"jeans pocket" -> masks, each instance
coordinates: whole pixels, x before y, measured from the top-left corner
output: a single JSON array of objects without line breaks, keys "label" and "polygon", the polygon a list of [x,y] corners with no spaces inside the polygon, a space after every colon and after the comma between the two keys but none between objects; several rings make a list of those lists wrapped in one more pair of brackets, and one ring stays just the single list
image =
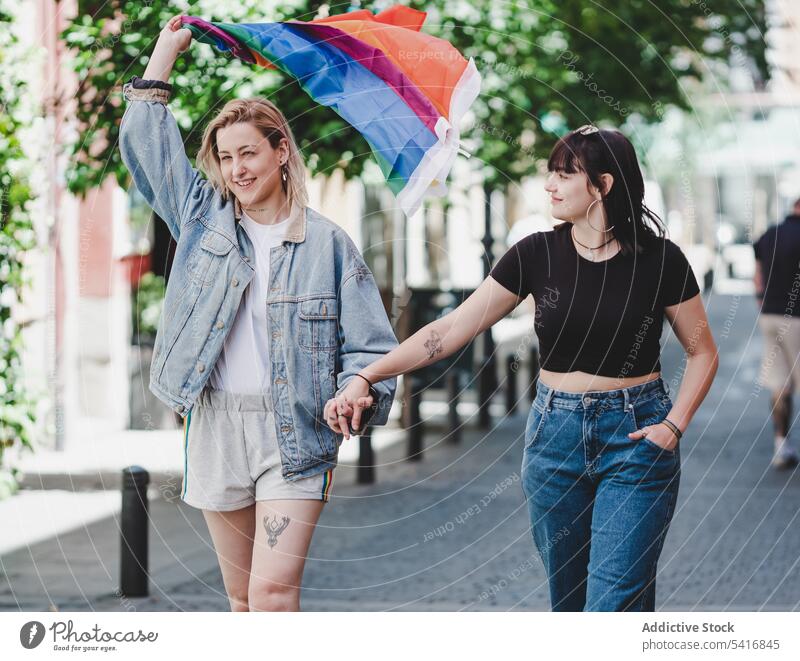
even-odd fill
[{"label": "jeans pocket", "polygon": [[524,449],[528,450],[537,442],[541,434],[548,413],[537,400],[533,402],[526,424],[525,433],[525,440]]},{"label": "jeans pocket", "polygon": [[643,437],[640,442],[646,445],[659,452],[662,452],[668,455],[675,455],[679,446],[676,444],[675,448],[671,450],[660,446],[655,443],[646,437]]},{"label": "jeans pocket", "polygon": [[[634,427],[634,431],[639,430],[645,427],[657,425],[664,420],[672,406],[671,399],[664,393],[643,403],[633,404],[631,416]],[[644,436],[639,442],[652,449],[670,455],[676,455],[679,444],[675,445],[674,449],[670,450],[659,445]]]}]

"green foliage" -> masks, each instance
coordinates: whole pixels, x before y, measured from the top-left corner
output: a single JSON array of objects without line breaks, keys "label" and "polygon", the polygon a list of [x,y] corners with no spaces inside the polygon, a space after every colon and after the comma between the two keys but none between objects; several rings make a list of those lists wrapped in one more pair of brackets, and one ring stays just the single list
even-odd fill
[{"label": "green foliage", "polygon": [[0,499],[16,491],[16,468],[7,465],[5,451],[15,445],[31,449],[31,430],[35,417],[35,404],[23,387],[21,369],[22,334],[12,315],[12,308],[20,303],[23,291],[29,283],[25,275],[22,261],[23,253],[35,246],[33,228],[27,206],[31,198],[31,191],[24,175],[25,158],[19,139],[19,131],[23,121],[19,118],[20,101],[27,92],[26,83],[16,75],[16,59],[19,55],[19,47],[11,29],[12,14],[0,0],[0,69],[4,73],[0,78]]},{"label": "green foliage", "polygon": [[[220,7],[213,15],[203,10],[211,3],[192,0],[179,4],[162,0],[111,0],[107,2],[79,0],[77,15],[61,36],[75,52],[74,67],[79,79],[77,117],[80,134],[71,151],[68,185],[72,192],[81,194],[102,183],[106,176],[113,175],[121,186],[127,187],[129,178],[117,148],[119,126],[125,107],[120,86],[134,75],[142,76],[160,31],[169,18],[177,14],[200,15],[211,21],[259,22],[292,18],[312,18],[322,2],[310,0],[266,4],[252,0]],[[203,128],[228,100],[242,96],[266,96],[280,107],[289,121],[313,174],[343,167],[347,177],[359,176],[370,150],[357,132],[329,108],[313,104],[298,84],[279,73],[253,67],[203,44],[194,42],[189,50],[177,59],[171,78],[175,90],[170,105],[181,127],[188,156],[193,160],[200,146]]]},{"label": "green foliage", "polygon": [[132,313],[134,336],[139,338],[148,337],[154,337],[156,333],[163,306],[163,301],[166,291],[166,282],[164,278],[149,272],[142,276],[132,297],[133,308]]},{"label": "green foliage", "polygon": [[534,159],[544,158],[562,133],[586,123],[621,125],[634,114],[648,121],[658,121],[668,105],[686,108],[689,102],[684,90],[695,79],[724,70],[728,62],[749,68],[762,81],[767,75],[765,43],[766,22],[764,0],[596,0],[479,0],[467,3],[456,0],[410,0],[409,5],[429,12],[425,29],[452,42],[464,55],[473,57],[483,77],[482,94],[475,107],[476,125],[464,138],[476,145],[475,155],[491,185],[502,186],[532,172]]},{"label": "green foliage", "polygon": [[[712,72],[731,60],[766,78],[764,0],[658,0],[602,0],[594,3],[583,0],[407,0],[406,4],[429,12],[424,30],[448,40],[469,57],[473,57],[483,77],[482,94],[475,107],[476,125],[465,137],[491,184],[501,186],[531,173],[534,159],[543,158],[563,131],[588,122],[622,125],[633,114],[649,121],[660,119],[667,105],[687,107],[686,83]],[[78,0],[79,13],[62,35],[76,51],[75,69],[79,76],[78,115],[81,134],[73,149],[68,186],[81,194],[113,173],[121,185],[127,185],[127,175],[116,148],[118,127],[125,107],[120,95],[121,83],[143,71],[160,29],[169,17],[178,13],[201,15],[206,19],[237,22],[312,18],[322,3],[318,0],[290,0],[266,5],[259,0],[215,4],[189,0],[179,5],[163,0]],[[176,63],[172,80],[176,87],[172,107],[182,127],[190,157],[197,153],[204,125],[230,97],[261,94],[270,97],[288,116],[312,173],[342,167],[347,178],[359,176],[370,153],[364,140],[330,109],[311,103],[297,83],[278,73],[257,69],[196,43]],[[349,2],[331,3],[330,14],[347,12]],[[391,2],[361,3],[377,12]],[[213,5],[212,16],[203,9]]]}]

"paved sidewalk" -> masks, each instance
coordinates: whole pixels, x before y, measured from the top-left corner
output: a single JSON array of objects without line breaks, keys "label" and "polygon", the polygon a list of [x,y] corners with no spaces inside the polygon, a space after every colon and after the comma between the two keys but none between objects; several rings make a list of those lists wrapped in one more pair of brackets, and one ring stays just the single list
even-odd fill
[{"label": "paved sidewalk", "polygon": [[[498,415],[488,434],[475,429],[474,420],[467,420],[461,445],[448,444],[442,427],[428,426],[424,460],[413,463],[403,460],[404,443],[386,443],[378,452],[378,480],[375,485],[355,486],[353,469],[343,466],[337,473],[332,503],[325,510],[313,542],[305,576],[302,604],[308,610],[545,610],[549,608],[544,571],[532,543],[519,477],[527,402],[512,416]],[[760,348],[753,298],[715,295],[709,300],[711,323],[722,353],[721,368],[712,390],[682,442],[682,480],[678,506],[659,567],[657,608],[664,610],[800,610],[800,471],[776,472],[769,467],[772,446],[767,393],[754,386]],[[160,491],[151,503],[151,543],[152,597],[128,600],[114,594],[118,583],[119,532],[116,515],[1,556],[0,565],[7,576],[0,582],[0,609],[123,610],[227,610],[227,604],[218,567],[201,513],[178,502],[174,492]],[[682,369],[680,348],[672,339],[665,348],[663,365],[674,396]]]}]

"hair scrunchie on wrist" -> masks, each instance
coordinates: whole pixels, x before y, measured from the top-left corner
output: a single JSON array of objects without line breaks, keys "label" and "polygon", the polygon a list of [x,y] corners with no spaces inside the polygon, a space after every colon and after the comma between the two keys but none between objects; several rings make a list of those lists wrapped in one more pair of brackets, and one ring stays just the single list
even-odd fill
[{"label": "hair scrunchie on wrist", "polygon": [[370,388],[374,387],[373,386],[373,384],[365,377],[359,373],[356,373],[356,377],[357,376],[363,379],[368,383]]}]

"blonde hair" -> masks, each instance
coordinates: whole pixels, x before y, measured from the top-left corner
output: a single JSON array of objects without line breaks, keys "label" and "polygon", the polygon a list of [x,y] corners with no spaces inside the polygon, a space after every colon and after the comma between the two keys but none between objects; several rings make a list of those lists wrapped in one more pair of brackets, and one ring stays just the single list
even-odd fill
[{"label": "blonde hair", "polygon": [[272,102],[262,97],[256,97],[228,101],[219,113],[205,128],[200,149],[197,156],[197,166],[226,201],[233,195],[226,185],[222,175],[216,142],[218,130],[233,124],[243,122],[252,123],[268,140],[273,149],[277,148],[282,138],[287,138],[289,155],[286,163],[287,179],[285,189],[290,206],[307,206],[308,198],[305,182],[305,167],[298,148],[285,116]]}]

